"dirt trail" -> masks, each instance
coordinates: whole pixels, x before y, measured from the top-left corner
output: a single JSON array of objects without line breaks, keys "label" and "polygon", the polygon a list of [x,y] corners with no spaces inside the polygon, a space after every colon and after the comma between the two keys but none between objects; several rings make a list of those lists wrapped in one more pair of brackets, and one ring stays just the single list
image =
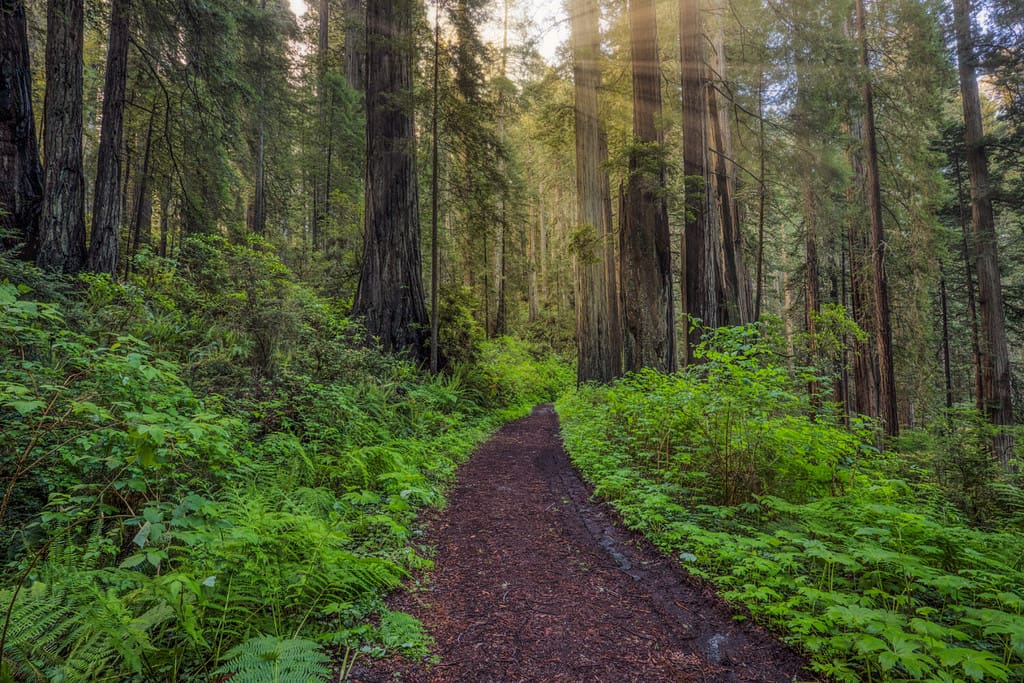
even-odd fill
[{"label": "dirt trail", "polygon": [[509,683],[514,682],[777,682],[812,680],[799,657],[765,632],[731,619],[731,612],[718,598],[633,534],[621,528],[605,508],[590,501],[590,492],[561,447],[557,418],[550,406],[541,406],[530,416],[501,429],[462,469],[448,508],[431,523],[427,540],[437,547],[436,567],[424,590],[395,596],[391,607],[412,613],[424,622],[435,639],[440,663],[428,666],[396,659],[361,664],[353,671],[353,680],[369,683],[388,681]]}]

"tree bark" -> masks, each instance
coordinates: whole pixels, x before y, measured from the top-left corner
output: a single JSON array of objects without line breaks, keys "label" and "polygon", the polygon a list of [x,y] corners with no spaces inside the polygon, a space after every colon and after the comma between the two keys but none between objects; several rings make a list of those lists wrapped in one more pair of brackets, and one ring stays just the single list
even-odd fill
[{"label": "tree bark", "polygon": [[707,165],[708,143],[707,135],[708,111],[705,81],[704,39],[700,11],[700,0],[680,0],[679,15],[682,110],[683,167],[686,191],[684,231],[681,249],[683,266],[681,289],[684,313],[688,316],[685,355],[686,364],[695,362],[694,351],[701,340],[702,332],[694,323],[716,328],[719,324],[717,261],[714,246],[717,241],[711,234],[709,197],[710,181]]},{"label": "tree bark", "polygon": [[662,134],[657,124],[661,116],[661,91],[655,4],[654,0],[630,0],[629,9],[633,94],[633,126],[634,142],[629,155],[629,181],[626,193],[624,227],[621,233],[621,280],[623,292],[624,367],[628,372],[649,368],[670,372],[676,370],[676,358],[669,233],[663,162],[661,158]]},{"label": "tree bark", "polygon": [[385,350],[395,352],[406,351],[419,362],[427,359],[426,338],[429,323],[423,293],[417,177],[416,172],[412,73],[414,60],[413,21],[414,0],[367,0],[367,71],[366,94],[367,116],[367,162],[364,248],[360,277],[352,312],[364,319],[367,332],[380,340]]},{"label": "tree bark", "polygon": [[864,0],[856,0],[857,27],[863,83],[862,88],[863,106],[864,157],[867,185],[866,190],[871,229],[870,236],[870,247],[872,257],[875,335],[878,356],[879,386],[879,412],[886,434],[891,437],[897,436],[899,432],[899,419],[893,360],[891,320],[885,257],[886,243],[883,221],[872,85],[866,29],[866,16]]},{"label": "tree bark", "polygon": [[574,245],[574,267],[576,278],[576,306],[577,378],[579,382],[608,382],[620,374],[620,359],[614,355],[606,276],[606,244],[610,242],[605,207],[605,189],[608,182],[604,167],[602,129],[598,105],[598,92],[601,80],[599,58],[600,42],[598,5],[594,0],[572,0],[570,10],[574,72],[577,210],[577,238]]},{"label": "tree bark", "polygon": [[440,0],[435,0],[434,22],[431,129],[431,234],[430,240],[431,256],[430,305],[430,372],[436,375],[439,370],[439,289],[440,250],[439,241],[439,77],[440,55]]},{"label": "tree bark", "polygon": [[31,98],[32,88],[25,9],[23,0],[0,0],[0,239],[19,240],[24,243],[23,255],[30,260],[37,257],[39,222],[43,193],[43,171],[40,163]]},{"label": "tree bark", "polygon": [[344,52],[345,58],[345,75],[348,86],[355,91],[364,92],[366,88],[367,40],[367,5],[369,0],[345,0],[344,8],[345,34]]},{"label": "tree bark", "polygon": [[78,272],[85,265],[84,184],[82,147],[83,117],[83,0],[49,0],[47,7],[46,79],[44,106],[45,191],[42,210],[40,243],[37,264],[46,270],[68,273]]},{"label": "tree bark", "polygon": [[722,96],[715,83],[726,83],[726,66],[724,32],[720,16],[726,9],[720,5],[714,41],[715,74],[707,80],[707,100],[714,160],[711,166],[721,225],[721,238],[724,282],[727,295],[723,312],[725,324],[747,324],[753,319],[753,315],[749,276],[745,264],[739,205],[736,193],[736,168],[731,129],[727,110],[720,101]]},{"label": "tree bark", "polygon": [[[972,202],[972,218],[975,242],[980,320],[980,349],[982,376],[982,407],[989,420],[998,427],[1010,426],[1014,423],[1011,396],[1011,376],[996,235],[978,86],[975,71],[974,45],[971,30],[971,13],[969,0],[953,0],[959,76],[964,116],[964,139]],[[999,434],[993,444],[996,458],[1007,467],[1012,454],[1013,440],[1009,435]]]},{"label": "tree bark", "polygon": [[130,0],[112,0],[100,139],[94,195],[91,238],[89,247],[88,260],[90,270],[116,275],[120,226],[120,204],[121,158],[129,34]]}]

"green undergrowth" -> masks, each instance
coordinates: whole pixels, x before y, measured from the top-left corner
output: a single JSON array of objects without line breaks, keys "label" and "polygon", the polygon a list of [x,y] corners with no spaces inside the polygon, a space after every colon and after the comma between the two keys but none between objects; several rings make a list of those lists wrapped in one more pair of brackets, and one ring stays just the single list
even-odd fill
[{"label": "green undergrowth", "polygon": [[[978,478],[968,467],[956,483],[950,473],[950,457],[963,464],[964,435],[972,426],[944,427],[941,434],[908,439],[929,444],[935,451],[878,453],[868,424],[845,427],[821,405],[812,407],[805,398],[806,377],[795,377],[775,360],[753,327],[719,332],[702,350],[706,364],[670,376],[645,371],[606,387],[583,387],[557,403],[566,449],[600,497],[612,503],[628,526],[643,533],[693,573],[712,582],[726,598],[809,654],[815,670],[839,681],[1024,681],[1024,533],[1010,508],[1022,497],[1016,484],[995,482],[987,489],[1004,515],[986,520],[971,519],[969,506],[962,505],[965,478]],[[945,439],[958,439],[957,446],[941,447]]]},{"label": "green undergrowth", "polygon": [[396,651],[425,655],[428,638],[415,618],[387,610],[382,597],[416,570],[431,566],[420,543],[415,517],[426,506],[441,506],[457,466],[496,427],[559,393],[574,377],[568,365],[508,339],[486,343],[474,352],[479,360],[432,379],[412,364],[364,347],[360,331],[340,311],[340,305],[304,287],[262,244],[232,245],[215,238],[192,239],[174,263],[144,255],[124,286],[93,276],[68,285],[8,261],[0,278],[0,467],[3,477],[0,608],[3,620],[1,681],[311,681],[346,675],[356,658]]}]

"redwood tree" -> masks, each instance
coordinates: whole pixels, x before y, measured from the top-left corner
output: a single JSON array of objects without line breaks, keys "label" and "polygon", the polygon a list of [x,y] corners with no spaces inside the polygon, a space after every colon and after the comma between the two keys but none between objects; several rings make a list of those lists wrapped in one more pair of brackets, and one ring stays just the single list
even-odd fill
[{"label": "redwood tree", "polygon": [[676,369],[676,357],[671,274],[671,259],[662,144],[663,137],[658,125],[662,112],[662,104],[655,1],[651,0],[630,0],[629,13],[633,94],[633,143],[629,155],[629,179],[624,203],[623,228],[620,233],[624,368],[628,371],[637,371],[645,367],[670,372]]},{"label": "redwood tree", "polygon": [[892,334],[887,275],[885,265],[885,241],[879,174],[879,167],[873,97],[866,29],[866,22],[864,0],[857,0],[856,4],[858,37],[862,72],[863,125],[864,160],[866,175],[866,191],[871,230],[870,237],[874,307],[875,336],[878,358],[879,396],[879,411],[887,436],[897,436],[899,432],[898,410],[893,363]]},{"label": "redwood tree", "polygon": [[39,250],[37,264],[48,270],[72,273],[80,270],[85,263],[84,189],[82,136],[83,128],[83,0],[49,0],[47,7],[46,78],[44,108],[44,129],[45,179]]},{"label": "redwood tree", "polygon": [[595,0],[573,0],[570,9],[574,66],[577,213],[577,239],[575,244],[577,369],[579,381],[607,382],[620,374],[621,364],[609,309],[609,284],[613,289],[616,283],[607,281],[605,243],[610,239],[605,208],[605,188],[608,180],[605,167],[607,152],[602,136],[602,125],[598,109],[598,92],[601,80],[599,60],[600,49],[599,10]]},{"label": "redwood tree", "polygon": [[31,76],[25,10],[23,0],[0,0],[0,229],[9,238],[25,240],[27,257],[34,258],[43,189],[43,174],[39,159],[31,97]]},{"label": "redwood tree", "polygon": [[91,238],[88,252],[89,270],[115,274],[117,266],[120,219],[121,179],[121,155],[128,53],[130,0],[113,0],[112,5],[107,55],[100,143],[94,194]]},{"label": "redwood tree", "polygon": [[[976,263],[978,306],[980,317],[979,344],[982,381],[978,404],[985,415],[997,426],[1013,425],[1011,393],[1011,375],[994,217],[978,85],[976,75],[969,0],[953,0],[954,22],[957,47],[957,56],[964,122],[965,155],[968,168]],[[1012,455],[1012,439],[1005,435],[995,438],[995,456],[1007,466]]]},{"label": "redwood tree", "polygon": [[415,149],[412,72],[414,64],[413,15],[418,4],[411,0],[369,0],[367,4],[366,135],[367,172],[366,183],[364,246],[360,278],[352,312],[364,319],[368,334],[378,338],[387,351],[408,351],[414,359],[427,359],[426,340],[429,328],[421,279],[420,229]]}]

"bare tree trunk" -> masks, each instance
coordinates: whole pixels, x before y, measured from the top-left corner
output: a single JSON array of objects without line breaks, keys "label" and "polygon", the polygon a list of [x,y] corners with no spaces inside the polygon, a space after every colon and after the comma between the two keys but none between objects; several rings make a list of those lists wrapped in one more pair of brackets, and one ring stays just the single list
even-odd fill
[{"label": "bare tree trunk", "polygon": [[418,361],[427,359],[426,338],[429,325],[423,294],[413,104],[413,0],[367,0],[367,81],[366,85],[367,125],[365,240],[360,278],[352,312],[364,319],[368,334],[378,338],[387,351],[406,351]]},{"label": "bare tree trunk", "polygon": [[707,136],[708,108],[705,86],[704,36],[702,26],[699,0],[679,0],[680,57],[682,81],[683,151],[683,168],[686,190],[685,210],[686,214],[681,250],[683,267],[681,287],[683,312],[688,316],[685,355],[686,364],[694,362],[694,352],[701,339],[702,332],[693,326],[698,320],[703,326],[716,327],[719,323],[718,281],[715,275],[717,258],[708,258],[709,252],[714,252],[715,237],[711,235],[709,191],[709,176],[707,166],[708,143]]},{"label": "bare tree trunk", "polygon": [[758,162],[759,166],[758,185],[758,241],[756,261],[756,276],[753,320],[759,321],[761,317],[763,297],[764,274],[763,270],[764,257],[767,193],[766,170],[766,148],[764,94],[764,73],[763,69],[759,72],[758,95],[758,146],[759,151]]},{"label": "bare tree trunk", "polygon": [[[495,258],[494,265],[496,300],[495,325],[494,334],[499,337],[507,334],[506,268],[506,245],[508,226],[508,216],[507,197],[503,194],[500,200],[500,218],[498,226],[499,233],[495,242]],[[507,78],[508,37],[510,0],[504,0],[503,25],[500,71],[502,78]],[[505,92],[503,88],[498,95],[497,131],[499,144],[504,148],[506,141],[506,113],[507,105]]]},{"label": "bare tree trunk", "polygon": [[867,41],[864,0],[857,0],[857,22],[863,83],[862,92],[864,107],[864,137],[868,208],[871,226],[870,241],[872,255],[875,332],[878,357],[879,379],[879,412],[887,435],[891,437],[899,434],[899,416],[893,362],[891,319],[885,258],[886,241],[884,233],[875,124],[872,83]]},{"label": "bare tree trunk", "polygon": [[[711,129],[712,147],[714,152],[713,175],[721,226],[721,238],[724,266],[723,274],[727,296],[724,308],[729,316],[722,321],[726,324],[745,324],[753,320],[753,314],[749,278],[745,263],[740,218],[739,205],[736,194],[736,170],[731,130],[727,108],[720,104],[721,93],[715,83],[726,83],[726,66],[724,36],[721,18],[716,23],[714,47],[716,78],[708,79],[708,113]],[[724,12],[725,7],[720,4],[719,13]]]},{"label": "bare tree trunk", "polygon": [[40,248],[36,264],[47,270],[74,273],[82,269],[86,258],[84,214],[84,182],[82,149],[83,115],[83,0],[48,0],[47,8],[46,80],[44,110],[45,193],[43,203]]},{"label": "bare tree trunk", "polygon": [[345,70],[346,82],[352,90],[362,92],[366,90],[367,68],[367,33],[367,6],[368,0],[344,0],[345,36]]},{"label": "bare tree trunk", "polygon": [[[618,262],[613,217],[610,178],[607,170],[602,170],[602,199],[604,207],[604,223],[605,227],[604,248],[605,287],[608,301],[609,343],[613,366],[617,376],[622,373],[623,341],[618,275]],[[608,145],[606,132],[601,129],[599,157],[604,168],[608,158]]]},{"label": "bare tree trunk", "polygon": [[440,0],[435,0],[432,90],[431,135],[431,249],[430,316],[431,325],[430,342],[430,372],[436,375],[439,370],[439,272],[440,264],[439,223],[439,101]]},{"label": "bare tree trunk", "polygon": [[940,280],[939,279],[942,332],[942,352],[945,386],[946,408],[952,409],[954,402],[951,361],[949,325],[949,312],[945,268],[940,258],[939,264]]},{"label": "bare tree trunk", "polygon": [[974,397],[979,412],[984,412],[983,401],[984,392],[983,387],[982,363],[980,344],[980,334],[976,298],[976,292],[973,261],[972,257],[973,251],[970,244],[970,223],[964,201],[964,192],[959,158],[954,158],[954,164],[957,190],[958,214],[962,238],[962,251],[965,273],[965,284],[967,303],[967,310],[971,332],[972,352],[972,362],[974,373]]},{"label": "bare tree trunk", "polygon": [[120,226],[120,202],[121,158],[129,34],[130,0],[112,0],[110,26],[107,55],[102,118],[93,207],[91,238],[88,255],[89,270],[103,272],[116,275]]},{"label": "bare tree trunk", "polygon": [[570,7],[574,69],[577,212],[577,238],[574,245],[574,267],[576,278],[576,329],[578,382],[608,382],[620,374],[619,361],[613,354],[612,335],[606,277],[606,261],[605,244],[609,243],[604,191],[608,178],[604,169],[602,127],[598,109],[598,92],[601,80],[599,60],[600,43],[598,6],[594,0],[573,0]]},{"label": "bare tree trunk", "polygon": [[[965,151],[971,190],[981,328],[980,342],[982,377],[982,404],[986,415],[996,427],[1011,426],[1014,422],[1011,394],[1011,376],[996,235],[978,86],[976,76],[969,0],[953,0],[959,74],[964,116]],[[994,441],[995,456],[1004,466],[1008,466],[1012,453],[1013,440],[1008,434],[999,434]]]},{"label": "bare tree trunk", "polygon": [[634,113],[633,120],[634,145],[629,156],[629,181],[627,189],[624,227],[621,233],[621,280],[623,291],[624,364],[627,372],[648,368],[669,372],[676,370],[676,358],[670,248],[667,208],[664,197],[665,180],[659,149],[663,141],[657,122],[661,117],[662,107],[655,4],[654,0],[630,0],[629,11]]},{"label": "bare tree trunk", "polygon": [[43,194],[43,171],[40,164],[31,97],[32,88],[25,9],[23,0],[0,0],[0,233],[6,232],[7,239],[24,241],[23,256],[34,260],[37,255],[39,234],[39,223]]}]

